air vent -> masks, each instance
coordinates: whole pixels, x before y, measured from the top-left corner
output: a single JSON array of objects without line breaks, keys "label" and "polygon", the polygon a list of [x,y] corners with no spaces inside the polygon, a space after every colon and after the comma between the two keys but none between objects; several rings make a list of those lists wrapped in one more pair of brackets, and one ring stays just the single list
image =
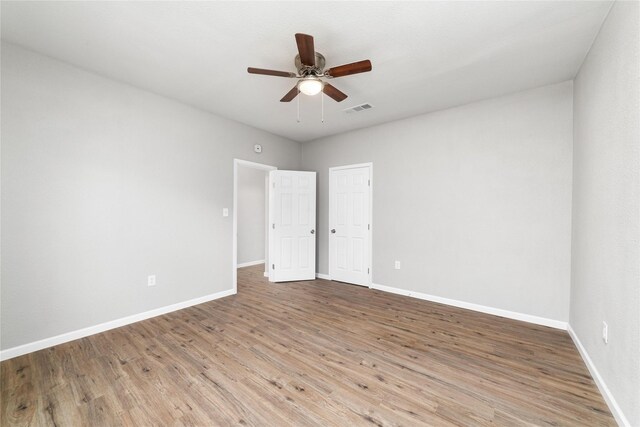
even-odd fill
[{"label": "air vent", "polygon": [[343,110],[347,113],[352,113],[359,112],[371,109],[374,107],[368,103],[364,103],[364,104],[357,105]]}]

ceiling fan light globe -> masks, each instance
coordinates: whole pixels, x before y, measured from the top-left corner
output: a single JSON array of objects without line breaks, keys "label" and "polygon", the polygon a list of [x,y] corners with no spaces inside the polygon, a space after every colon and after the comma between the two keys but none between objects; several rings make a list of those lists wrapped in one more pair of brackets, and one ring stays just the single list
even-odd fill
[{"label": "ceiling fan light globe", "polygon": [[301,81],[298,85],[299,90],[304,94],[310,96],[316,95],[322,91],[323,84],[321,80],[314,78],[309,79],[305,79]]}]

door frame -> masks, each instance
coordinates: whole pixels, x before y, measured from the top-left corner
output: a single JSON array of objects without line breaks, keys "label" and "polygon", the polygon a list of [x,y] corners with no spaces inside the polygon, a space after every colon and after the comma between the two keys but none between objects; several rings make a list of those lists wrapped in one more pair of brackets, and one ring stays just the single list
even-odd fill
[{"label": "door frame", "polygon": [[[233,196],[232,219],[233,224],[232,245],[232,272],[233,294],[237,293],[237,230],[238,226],[237,221],[238,176],[238,167],[245,167],[262,170],[265,172],[265,202],[265,268],[267,267],[269,254],[268,251],[268,225],[269,205],[268,172],[272,170],[277,170],[278,168],[274,166],[233,158]],[[268,271],[265,271],[264,275],[268,276]]]},{"label": "door frame", "polygon": [[347,165],[332,167],[329,168],[328,181],[329,181],[328,204],[327,219],[328,227],[326,231],[327,235],[328,272],[327,277],[321,277],[322,275],[317,276],[331,280],[331,269],[330,236],[331,225],[329,222],[331,214],[332,189],[331,178],[331,174],[333,171],[369,167],[369,178],[370,182],[369,189],[369,216],[370,232],[368,244],[368,260],[370,272],[367,287],[372,288],[373,282],[373,265],[372,261],[373,245],[373,232],[374,228],[373,219],[373,187],[374,183],[373,172],[373,164],[371,161],[366,163],[362,163]]}]

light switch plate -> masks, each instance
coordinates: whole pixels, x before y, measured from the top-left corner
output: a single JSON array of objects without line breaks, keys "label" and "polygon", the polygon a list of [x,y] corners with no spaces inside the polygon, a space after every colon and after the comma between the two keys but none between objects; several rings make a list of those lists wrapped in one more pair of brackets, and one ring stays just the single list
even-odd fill
[{"label": "light switch plate", "polygon": [[227,208],[223,208],[222,213],[223,217],[228,217],[229,215],[229,209]]}]

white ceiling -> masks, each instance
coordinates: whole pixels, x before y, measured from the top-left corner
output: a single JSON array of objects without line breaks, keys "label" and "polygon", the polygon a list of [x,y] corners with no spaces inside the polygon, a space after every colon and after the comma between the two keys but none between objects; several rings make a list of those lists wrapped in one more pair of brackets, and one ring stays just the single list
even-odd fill
[{"label": "white ceiling", "polygon": [[[92,71],[183,102],[211,112],[295,140],[304,141],[573,78],[577,72],[610,7],[609,2],[179,2],[2,2],[2,38]],[[294,37],[296,31],[314,35],[316,50],[326,55],[328,67],[369,58],[373,64],[373,72],[334,79],[331,83],[350,96],[341,104],[324,97],[325,123],[320,122],[321,97],[300,96],[301,124],[296,121],[296,102],[282,103],[278,101],[296,82],[292,79],[247,74],[247,66],[295,72],[292,60],[297,52]],[[342,109],[366,102],[374,105],[375,109],[346,115]]]}]

